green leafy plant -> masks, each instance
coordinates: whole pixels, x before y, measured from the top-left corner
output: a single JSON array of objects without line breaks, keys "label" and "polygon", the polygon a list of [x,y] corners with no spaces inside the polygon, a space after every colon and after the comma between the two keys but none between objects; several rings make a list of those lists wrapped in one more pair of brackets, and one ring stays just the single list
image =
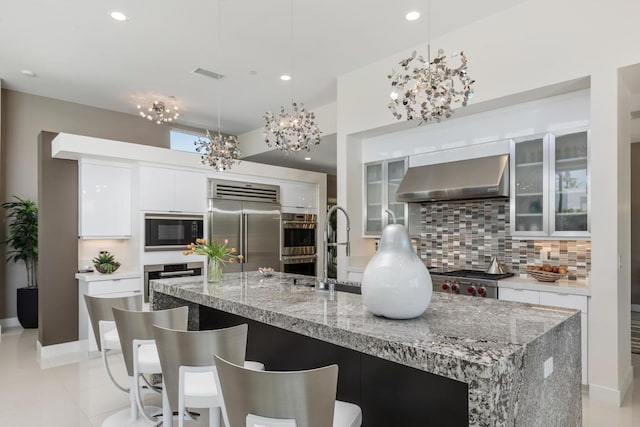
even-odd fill
[{"label": "green leafy plant", "polygon": [[209,242],[203,238],[201,239],[196,239],[195,243],[191,242],[183,253],[183,255],[197,254],[198,255],[205,255],[222,263],[234,263],[237,259],[242,260],[244,256],[240,255],[235,256],[236,248],[230,248],[227,246],[229,241],[226,238],[223,243],[215,242],[216,241]]},{"label": "green leafy plant", "polygon": [[94,265],[99,272],[105,274],[111,274],[119,268],[121,264],[117,261],[115,261],[114,255],[107,251],[101,251],[98,257],[93,258]]},{"label": "green leafy plant", "polygon": [[35,203],[28,199],[24,199],[14,196],[15,201],[2,203],[2,207],[7,211],[6,216],[8,223],[8,232],[7,237],[3,242],[10,248],[7,252],[7,262],[12,260],[13,262],[24,261],[27,271],[27,287],[37,287],[37,281],[38,241],[38,209]]}]

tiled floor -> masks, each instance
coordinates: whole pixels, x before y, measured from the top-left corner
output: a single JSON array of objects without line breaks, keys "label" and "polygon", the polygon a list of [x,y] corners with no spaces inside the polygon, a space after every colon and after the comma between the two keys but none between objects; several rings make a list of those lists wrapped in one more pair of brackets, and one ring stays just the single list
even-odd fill
[{"label": "tiled floor", "polygon": [[[103,420],[111,414],[128,406],[128,396],[114,387],[103,370],[100,359],[63,358],[48,362],[42,370],[36,358],[35,344],[38,331],[17,329],[3,329],[0,344],[0,426],[23,427],[55,427],[100,426]],[[640,355],[632,355],[635,369],[634,390],[630,392],[621,408],[614,407],[590,401],[586,395],[583,401],[584,426],[592,427],[604,426],[609,427],[640,427]],[[122,382],[127,378],[120,358],[113,356],[115,376]],[[185,423],[190,427],[208,425],[207,410],[202,410],[202,416],[199,421]],[[152,398],[149,403],[159,404],[159,399]]]}]

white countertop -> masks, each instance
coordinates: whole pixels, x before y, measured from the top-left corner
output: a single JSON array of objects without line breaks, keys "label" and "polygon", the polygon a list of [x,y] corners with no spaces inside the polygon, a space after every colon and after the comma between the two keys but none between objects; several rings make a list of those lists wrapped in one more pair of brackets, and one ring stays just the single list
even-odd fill
[{"label": "white countertop", "polygon": [[79,280],[88,282],[99,281],[114,280],[134,278],[139,278],[143,275],[139,272],[122,272],[118,271],[111,274],[102,274],[97,272],[87,273],[76,273],[75,278]]},{"label": "white countertop", "polygon": [[510,278],[502,279],[497,282],[498,288],[522,289],[567,294],[590,296],[590,288],[587,280],[571,280],[561,279],[556,282],[548,283],[544,282],[540,282],[533,278],[529,277],[523,277],[515,276]]}]

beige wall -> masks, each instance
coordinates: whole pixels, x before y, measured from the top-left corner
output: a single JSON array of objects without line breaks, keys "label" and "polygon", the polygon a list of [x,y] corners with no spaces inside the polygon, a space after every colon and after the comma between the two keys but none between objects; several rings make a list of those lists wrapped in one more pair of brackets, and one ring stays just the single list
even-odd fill
[{"label": "beige wall", "polygon": [[[37,146],[38,136],[42,131],[63,132],[169,148],[169,126],[150,123],[133,114],[126,114],[48,98],[2,89],[0,104],[0,157],[2,161],[0,168],[1,177],[0,196],[3,201],[16,195],[37,200],[38,194],[37,172],[38,164]],[[15,304],[15,289],[24,285],[26,281],[26,274],[23,264],[7,264],[4,274],[0,267],[0,319],[14,317],[16,313]],[[4,260],[4,248],[0,249]]]}]

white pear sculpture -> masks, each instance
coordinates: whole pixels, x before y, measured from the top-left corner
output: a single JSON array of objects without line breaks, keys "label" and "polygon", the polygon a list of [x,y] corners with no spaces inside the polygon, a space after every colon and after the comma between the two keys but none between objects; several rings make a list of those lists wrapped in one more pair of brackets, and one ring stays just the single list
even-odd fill
[{"label": "white pear sculpture", "polygon": [[401,224],[392,224],[384,227],[378,250],[365,268],[361,282],[363,303],[371,313],[393,319],[409,319],[418,317],[424,313],[430,303],[433,291],[431,277],[426,267],[414,251],[406,229]]}]

